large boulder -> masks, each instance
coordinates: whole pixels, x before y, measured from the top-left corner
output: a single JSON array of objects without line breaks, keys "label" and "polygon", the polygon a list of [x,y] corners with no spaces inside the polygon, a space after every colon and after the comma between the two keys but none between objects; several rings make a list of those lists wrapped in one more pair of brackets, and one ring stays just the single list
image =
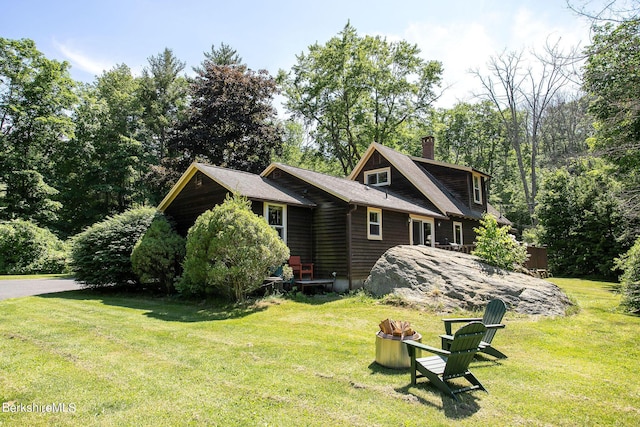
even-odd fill
[{"label": "large boulder", "polygon": [[376,263],[364,285],[367,290],[378,296],[392,294],[407,302],[432,308],[440,311],[451,312],[457,309],[472,310],[483,310],[489,300],[500,297],[511,310],[519,313],[535,315],[556,316],[565,315],[566,309],[573,304],[560,288],[550,282],[525,274],[507,271],[485,264],[480,258],[460,252],[447,251],[424,246],[398,246],[388,250]]}]

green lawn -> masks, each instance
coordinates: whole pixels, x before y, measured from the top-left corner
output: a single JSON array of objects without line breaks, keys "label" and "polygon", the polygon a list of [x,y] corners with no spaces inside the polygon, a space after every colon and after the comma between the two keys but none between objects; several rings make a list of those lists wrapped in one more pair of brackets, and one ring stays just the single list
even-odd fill
[{"label": "green lawn", "polygon": [[[384,369],[374,364],[377,324],[387,317],[411,322],[426,344],[439,345],[438,334],[443,333],[441,315],[384,305],[363,296],[267,300],[248,310],[185,303],[178,300],[107,296],[84,291],[0,301],[0,425],[33,426],[44,425],[159,426],[195,425],[306,426],[544,425],[563,426],[637,425],[640,420],[640,319],[614,311],[619,298],[608,283],[553,279],[580,304],[580,313],[567,318],[535,318],[507,313],[507,328],[498,332],[493,343],[511,357],[499,363],[490,358],[475,362],[471,368],[490,392],[463,393],[459,405],[429,385],[410,386],[409,372]],[[40,409],[65,403],[67,413],[13,412],[9,410]]]}]

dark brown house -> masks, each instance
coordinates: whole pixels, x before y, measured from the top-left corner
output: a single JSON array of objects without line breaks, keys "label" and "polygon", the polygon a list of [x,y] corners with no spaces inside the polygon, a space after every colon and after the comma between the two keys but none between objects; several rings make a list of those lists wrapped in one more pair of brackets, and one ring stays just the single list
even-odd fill
[{"label": "dark brown house", "polygon": [[500,216],[487,202],[486,184],[490,176],[470,168],[433,161],[433,140],[425,137],[423,144],[425,156],[421,158],[408,156],[379,144],[371,144],[349,178],[339,178],[274,162],[259,175],[196,163],[192,164],[157,208],[176,221],[179,233],[185,234],[200,214],[223,201],[228,192],[237,192],[251,200],[253,212],[265,217],[288,245],[292,255],[299,255],[304,262],[313,262],[315,278],[329,278],[336,272],[336,289],[343,290],[360,287],[376,261],[388,249],[399,244],[454,245],[472,244],[476,238],[473,230],[484,212],[492,212],[504,224],[511,224],[506,218]]}]

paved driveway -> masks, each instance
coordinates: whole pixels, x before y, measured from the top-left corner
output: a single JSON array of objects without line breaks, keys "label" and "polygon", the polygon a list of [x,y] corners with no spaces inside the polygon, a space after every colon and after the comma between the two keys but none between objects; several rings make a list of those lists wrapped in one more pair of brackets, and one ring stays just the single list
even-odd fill
[{"label": "paved driveway", "polygon": [[19,279],[15,280],[0,280],[0,300],[12,298],[36,295],[81,289],[81,286],[72,279]]}]

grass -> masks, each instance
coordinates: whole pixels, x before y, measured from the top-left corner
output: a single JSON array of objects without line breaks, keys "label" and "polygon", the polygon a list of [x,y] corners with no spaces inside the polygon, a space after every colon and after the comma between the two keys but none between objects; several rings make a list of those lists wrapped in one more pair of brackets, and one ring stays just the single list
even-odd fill
[{"label": "grass", "polygon": [[[382,368],[374,363],[377,323],[388,317],[411,322],[426,344],[439,345],[438,334],[444,332],[440,314],[387,306],[364,296],[279,299],[270,297],[247,309],[206,303],[190,304],[179,300],[124,296],[109,296],[83,291],[0,301],[0,402],[6,410],[0,413],[0,425],[171,426],[185,425],[348,426],[498,425],[565,426],[636,425],[640,419],[640,318],[615,312],[619,297],[607,283],[574,280],[552,279],[580,304],[579,313],[565,318],[534,318],[508,312],[506,329],[500,331],[493,342],[510,357],[500,362],[488,357],[473,363],[472,370],[490,392],[463,393],[459,404],[428,385],[410,386],[409,372]],[[8,412],[9,408],[39,408],[65,403],[69,412]]]}]

